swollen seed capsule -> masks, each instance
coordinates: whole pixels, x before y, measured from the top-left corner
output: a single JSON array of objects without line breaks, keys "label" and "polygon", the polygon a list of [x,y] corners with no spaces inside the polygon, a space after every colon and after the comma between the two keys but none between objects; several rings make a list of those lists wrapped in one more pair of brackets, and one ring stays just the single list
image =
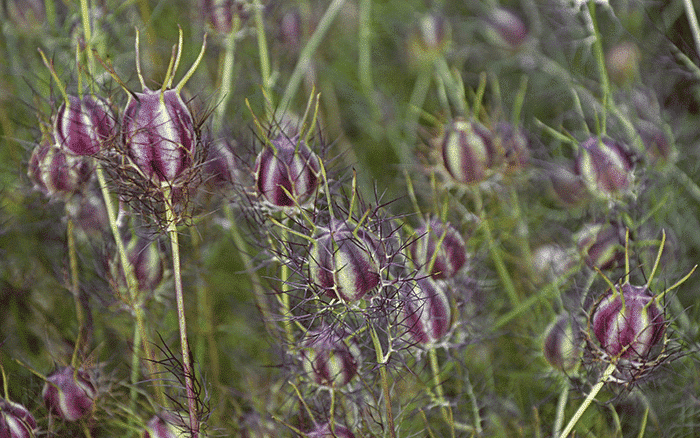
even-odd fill
[{"label": "swollen seed capsule", "polygon": [[458,231],[450,223],[444,223],[437,219],[434,219],[416,229],[417,239],[411,244],[410,249],[411,256],[415,264],[420,268],[428,269],[431,263],[430,275],[435,279],[452,278],[466,262],[466,246],[464,240]]},{"label": "swollen seed capsule", "polygon": [[487,26],[488,34],[493,44],[503,49],[516,50],[528,39],[528,31],[523,20],[509,10],[501,8],[496,8],[490,14],[487,21]]},{"label": "swollen seed capsule", "polygon": [[569,371],[573,369],[580,359],[581,355],[579,327],[574,318],[569,315],[562,315],[548,328],[544,343],[544,354],[545,358],[553,367],[563,371]]},{"label": "swollen seed capsule", "polygon": [[646,286],[633,286],[628,283],[615,286],[615,290],[608,290],[605,296],[596,304],[591,313],[590,326],[601,347],[609,357],[622,358],[630,360],[647,360],[653,347],[661,341],[666,327],[666,323],[662,308],[656,298]]},{"label": "swollen seed capsule", "polygon": [[67,100],[59,109],[55,119],[54,128],[54,135],[59,146],[77,155],[94,155],[100,151],[104,142],[115,135],[115,118],[108,103],[98,96],[85,96],[82,100],[76,96],[69,96]]},{"label": "swollen seed capsule", "polygon": [[516,127],[509,123],[501,122],[496,125],[494,132],[494,136],[498,144],[499,152],[505,161],[506,171],[513,172],[526,168],[530,157],[529,141],[524,131],[520,128]]},{"label": "swollen seed capsule", "polygon": [[400,323],[406,328],[407,334],[413,342],[425,345],[437,342],[449,333],[452,323],[452,309],[450,300],[443,284],[436,281],[429,277],[403,283],[399,290],[399,296],[402,302]]},{"label": "swollen seed capsule", "polygon": [[379,245],[375,237],[368,231],[361,228],[356,230],[350,225],[344,222],[334,220],[329,227],[320,229],[320,234],[311,246],[310,253],[310,276],[314,283],[321,288],[328,297],[341,299],[346,302],[354,302],[361,299],[368,293],[376,288],[380,281],[379,266],[378,261],[380,257]]},{"label": "swollen seed capsule", "polygon": [[[132,237],[126,244],[126,253],[140,291],[152,291],[159,285],[163,277],[164,271],[164,263],[158,245],[157,241],[142,237]],[[120,287],[126,286],[126,281],[120,259],[117,253],[112,259],[109,264],[110,274]]]},{"label": "swollen seed capsule", "polygon": [[588,224],[578,233],[577,244],[579,251],[589,267],[604,270],[612,269],[621,264],[624,260],[624,251],[626,230],[624,226],[615,222],[602,223]]},{"label": "swollen seed capsule", "polygon": [[196,141],[196,135],[192,115],[176,89],[151,91],[146,87],[142,93],[134,93],[135,97],[131,96],[124,112],[123,125],[123,137],[129,155],[144,176],[159,185],[164,182],[172,184],[193,164]]},{"label": "swollen seed capsule", "polygon": [[205,172],[212,183],[221,185],[228,184],[235,182],[237,169],[236,160],[233,148],[228,141],[222,139],[216,141],[211,144],[208,150],[207,159],[205,163]]},{"label": "swollen seed capsule", "polygon": [[577,170],[590,193],[595,197],[608,200],[630,192],[633,184],[632,162],[630,157],[621,144],[608,138],[599,139],[596,137],[592,137],[581,144],[576,163]]},{"label": "swollen seed capsule", "polygon": [[557,164],[551,169],[549,175],[554,193],[558,201],[563,205],[569,207],[581,204],[589,196],[582,178],[575,167],[567,163],[568,164]]},{"label": "swollen seed capsule", "polygon": [[494,161],[494,151],[491,133],[483,126],[475,122],[469,122],[459,118],[445,128],[445,132],[441,140],[441,149],[444,167],[457,183],[470,184],[478,183],[484,180]]},{"label": "swollen seed capsule", "polygon": [[355,435],[348,429],[342,426],[335,424],[332,428],[330,424],[324,424],[305,435],[309,438],[355,438]]},{"label": "swollen seed capsule", "polygon": [[69,367],[63,367],[48,376],[42,392],[42,396],[49,411],[66,421],[73,422],[86,417],[92,412],[97,392],[87,372]]},{"label": "swollen seed capsule", "polygon": [[4,399],[0,399],[0,437],[5,438],[34,438],[37,424],[32,414],[22,405]]},{"label": "swollen seed capsule", "polygon": [[317,155],[298,136],[289,138],[283,134],[276,138],[259,153],[256,160],[255,168],[256,186],[259,193],[270,203],[279,207],[288,207],[304,203],[317,188],[319,184],[320,165]]},{"label": "swollen seed capsule", "polygon": [[304,369],[308,376],[318,384],[333,387],[340,387],[349,383],[358,371],[360,359],[360,351],[353,341],[345,341],[343,335],[327,327],[307,333],[301,352]]},{"label": "swollen seed capsule", "polygon": [[56,196],[67,198],[81,190],[92,174],[92,165],[82,157],[66,152],[49,142],[45,142],[35,147],[30,158],[28,168],[28,175],[35,187],[49,197]]}]

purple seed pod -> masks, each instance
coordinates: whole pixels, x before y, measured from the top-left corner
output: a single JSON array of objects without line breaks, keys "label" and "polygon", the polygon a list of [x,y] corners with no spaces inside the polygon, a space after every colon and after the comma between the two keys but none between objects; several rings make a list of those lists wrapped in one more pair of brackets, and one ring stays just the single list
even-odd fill
[{"label": "purple seed pod", "polygon": [[92,165],[82,157],[64,151],[52,144],[45,142],[35,147],[30,158],[28,168],[28,175],[35,187],[49,197],[56,196],[67,198],[81,190],[92,174]]},{"label": "purple seed pod", "polygon": [[596,267],[601,270],[607,270],[615,268],[624,262],[626,228],[621,224],[614,222],[609,222],[605,223],[600,223],[588,224],[578,233],[577,244],[579,250],[588,266],[592,268]]},{"label": "purple seed pod", "polygon": [[557,164],[550,170],[549,175],[552,184],[552,188],[557,199],[561,204],[567,207],[572,207],[580,204],[589,197],[588,192],[582,178],[575,167],[567,163],[568,164]]},{"label": "purple seed pod", "polygon": [[310,251],[310,276],[313,282],[323,290],[328,297],[341,299],[346,302],[354,302],[360,300],[368,293],[376,288],[380,281],[380,272],[379,261],[382,255],[376,237],[366,230],[362,228],[355,229],[352,225],[341,221],[333,220],[328,228],[321,228],[318,236],[312,245]]},{"label": "purple seed pod", "polygon": [[226,139],[221,139],[213,142],[208,149],[207,158],[204,167],[205,172],[211,182],[216,185],[222,185],[234,183],[237,179],[237,169],[236,158],[232,148],[234,148]]},{"label": "purple seed pod", "polygon": [[22,405],[4,399],[0,399],[0,438],[34,438],[37,424],[32,414]]},{"label": "purple seed pod", "polygon": [[491,132],[476,122],[469,122],[459,118],[446,127],[444,134],[440,141],[443,163],[447,171],[457,183],[472,184],[481,182],[488,176],[488,172],[494,163],[494,150]]},{"label": "purple seed pod", "polygon": [[525,133],[522,128],[516,127],[509,123],[501,122],[496,125],[494,132],[494,136],[500,149],[499,153],[503,156],[505,163],[507,172],[514,172],[526,168],[530,157],[530,152],[529,141]]},{"label": "purple seed pod", "polygon": [[129,155],[145,177],[158,185],[164,182],[175,183],[178,177],[192,166],[197,140],[192,115],[176,89],[151,91],[146,87],[142,93],[135,93],[131,96],[124,112],[123,121],[123,136]]},{"label": "purple seed pod", "polygon": [[436,343],[450,332],[452,324],[452,307],[444,283],[436,281],[429,277],[404,282],[399,289],[399,296],[402,301],[400,323],[406,330],[407,334],[413,342],[424,345]]},{"label": "purple seed pod", "polygon": [[50,412],[56,415],[65,421],[72,422],[82,419],[90,415],[94,408],[95,399],[97,395],[97,391],[87,372],[82,370],[76,370],[69,366],[59,369],[48,376],[42,392],[42,396],[46,406]]},{"label": "purple seed pod", "polygon": [[290,138],[282,134],[272,140],[270,145],[265,145],[262,151],[258,154],[255,165],[256,186],[259,193],[270,203],[279,207],[288,207],[303,204],[317,188],[319,184],[320,163],[316,154],[297,136]]},{"label": "purple seed pod", "polygon": [[323,327],[322,329],[310,332],[306,335],[301,352],[303,366],[306,374],[318,384],[331,387],[341,387],[350,382],[357,373],[360,366],[360,350],[352,340],[345,341],[343,334],[328,327]]},{"label": "purple seed pod", "polygon": [[[125,249],[140,291],[152,291],[159,285],[162,280],[164,272],[164,262],[156,240],[152,240],[148,238],[134,236],[127,241]],[[117,253],[112,259],[109,264],[111,276],[117,283],[119,287],[126,287],[126,282],[120,259]]]},{"label": "purple seed pod", "polygon": [[102,98],[95,96],[86,96],[81,99],[76,96],[69,96],[67,101],[59,109],[55,119],[54,128],[54,135],[59,146],[77,155],[94,155],[100,151],[104,142],[115,135],[115,118],[109,104]]},{"label": "purple seed pod", "polygon": [[180,422],[171,414],[163,414],[161,415],[154,415],[147,424],[143,433],[142,438],[179,438],[184,436],[185,431],[183,427],[179,427],[174,424]]},{"label": "purple seed pod", "polygon": [[488,35],[493,44],[503,49],[516,50],[528,39],[528,31],[522,19],[509,10],[502,8],[495,8],[489,15],[487,22]]},{"label": "purple seed pod", "polygon": [[335,424],[332,428],[330,424],[325,424],[318,427],[314,430],[305,435],[309,438],[355,438],[355,435],[348,429],[342,426]]},{"label": "purple seed pod", "polygon": [[628,283],[616,285],[614,291],[609,289],[605,295],[593,308],[589,322],[590,327],[604,352],[612,358],[621,358],[636,361],[644,361],[648,359],[652,348],[660,342],[665,331],[666,325],[663,309],[647,286],[633,286]]},{"label": "purple seed pod", "polygon": [[621,144],[608,138],[599,139],[594,136],[581,143],[576,161],[576,169],[591,194],[596,197],[608,200],[630,192],[632,188],[634,179],[632,170],[633,166],[630,156],[624,149]]},{"label": "purple seed pod", "polygon": [[572,370],[581,358],[581,338],[579,325],[571,315],[561,315],[547,330],[544,342],[544,356],[551,366],[562,371],[568,371]]},{"label": "purple seed pod", "polygon": [[428,269],[431,263],[430,275],[435,279],[452,278],[466,262],[466,245],[460,233],[449,223],[444,223],[438,219],[433,219],[414,230],[418,237],[410,245],[411,257],[416,265],[420,268]]}]

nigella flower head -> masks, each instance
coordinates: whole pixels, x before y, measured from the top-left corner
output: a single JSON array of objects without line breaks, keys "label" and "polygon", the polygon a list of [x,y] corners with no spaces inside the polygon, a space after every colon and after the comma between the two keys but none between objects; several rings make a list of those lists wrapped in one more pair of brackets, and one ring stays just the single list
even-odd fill
[{"label": "nigella flower head", "polygon": [[182,47],[182,31],[180,28],[180,38],[175,55],[175,48],[162,88],[153,91],[147,87],[141,74],[139,55],[139,37],[137,32],[136,42],[137,68],[143,92],[129,92],[129,100],[123,113],[122,138],[127,154],[143,177],[157,186],[164,184],[178,185],[192,168],[195,160],[196,148],[200,139],[191,113],[181,96],[182,89],[193,74],[203,56],[206,45],[206,35],[198,59],[176,87],[170,88],[179,63]]},{"label": "nigella flower head", "polygon": [[42,396],[49,411],[65,421],[72,422],[85,418],[91,414],[95,406],[95,400],[97,396],[97,390],[88,372],[84,370],[68,366],[60,368],[48,376],[42,392]]},{"label": "nigella flower head", "polygon": [[551,366],[563,371],[569,371],[573,369],[579,361],[581,357],[581,342],[580,327],[578,322],[573,315],[561,315],[551,324],[547,330],[543,346],[544,356]]},{"label": "nigella flower head", "polygon": [[49,197],[68,198],[81,190],[89,179],[92,173],[93,166],[82,157],[62,149],[53,141],[53,137],[49,137],[34,148],[30,158],[28,168],[28,175],[35,187]]},{"label": "nigella flower head", "polygon": [[449,333],[453,322],[452,303],[444,282],[427,277],[423,277],[402,282],[398,291],[400,302],[399,311],[401,315],[399,319],[401,326],[405,328],[407,339],[417,344],[426,345],[433,344],[439,341]]},{"label": "nigella flower head", "polygon": [[333,387],[338,387],[346,385],[356,376],[361,363],[360,350],[352,339],[346,339],[342,331],[328,327],[323,327],[317,330],[309,331],[302,342],[301,355],[304,369],[309,377],[318,384]]},{"label": "nigella flower head", "polygon": [[430,275],[434,278],[451,278],[464,266],[466,259],[466,245],[460,233],[449,223],[445,223],[438,219],[434,218],[414,230],[418,237],[411,243],[410,248],[411,257],[416,265],[420,268],[429,269]]},{"label": "nigella flower head", "polygon": [[576,161],[577,170],[591,195],[604,200],[614,200],[632,192],[634,182],[633,163],[629,154],[621,143],[606,137],[604,138],[592,137],[581,143]]},{"label": "nigella flower head", "polygon": [[0,398],[0,437],[5,438],[34,438],[37,427],[36,421],[33,415],[23,406],[14,402]]},{"label": "nigella flower head", "polygon": [[484,180],[488,177],[497,157],[495,151],[493,143],[493,135],[487,128],[475,121],[469,121],[462,119],[457,119],[445,127],[443,135],[436,140],[441,152],[444,167],[455,182],[463,184],[475,184]]},{"label": "nigella flower head", "polygon": [[290,138],[286,134],[282,133],[265,145],[257,157],[255,165],[255,175],[257,192],[268,202],[276,207],[288,207],[304,204],[320,185],[320,162],[318,157],[298,135]]},{"label": "nigella flower head", "polygon": [[318,234],[311,246],[309,265],[311,279],[328,297],[341,299],[346,302],[354,302],[360,300],[367,294],[376,289],[380,282],[380,261],[382,257],[380,246],[377,237],[370,231],[360,225],[356,226],[349,222],[333,219],[328,227],[319,227]]},{"label": "nigella flower head", "polygon": [[57,112],[54,123],[54,135],[59,146],[77,155],[93,155],[101,151],[105,142],[115,136],[116,122],[114,114],[109,103],[99,96],[85,96],[81,98],[74,96],[68,96]]},{"label": "nigella flower head", "polygon": [[658,365],[670,357],[667,347],[668,341],[667,330],[669,323],[663,304],[665,294],[682,284],[694,271],[697,265],[683,278],[656,295],[650,286],[660,262],[665,240],[664,232],[655,262],[646,284],[640,285],[631,284],[629,276],[629,252],[625,252],[627,276],[616,285],[605,277],[609,287],[596,301],[588,312],[587,347],[588,356],[615,366],[611,379],[620,383],[632,383],[644,377]]}]

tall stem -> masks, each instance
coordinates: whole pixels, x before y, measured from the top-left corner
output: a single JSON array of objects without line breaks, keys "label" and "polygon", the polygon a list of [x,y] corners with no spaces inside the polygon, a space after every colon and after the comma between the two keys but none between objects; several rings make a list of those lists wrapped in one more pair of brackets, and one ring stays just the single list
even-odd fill
[{"label": "tall stem", "polygon": [[596,385],[594,385],[589,394],[569,422],[560,436],[562,438],[567,437],[590,404],[615,370],[616,368],[616,363],[611,363],[605,371]]},{"label": "tall stem", "polygon": [[188,405],[190,430],[193,438],[197,438],[199,434],[199,423],[197,415],[196,398],[194,389],[193,374],[190,361],[189,348],[185,315],[184,298],[182,283],[178,235],[176,224],[176,217],[173,208],[171,192],[169,185],[163,185],[163,191],[165,202],[165,206],[167,229],[171,244],[172,252],[176,299],[182,355],[182,364],[185,381]]},{"label": "tall stem", "polygon": [[376,355],[376,359],[379,366],[383,397],[385,401],[385,405],[388,427],[391,438],[396,438],[396,434],[392,406],[392,402],[390,394],[388,374],[386,364],[388,359],[383,352],[379,338],[374,327],[370,325],[371,335]]},{"label": "tall stem", "polygon": [[67,236],[69,257],[70,273],[70,288],[74,299],[76,310],[76,315],[78,322],[79,328],[71,363],[72,368],[76,368],[78,355],[81,350],[82,343],[86,341],[85,330],[85,319],[82,305],[80,301],[79,280],[79,274],[74,233],[74,225],[73,220],[69,217],[67,225]]}]

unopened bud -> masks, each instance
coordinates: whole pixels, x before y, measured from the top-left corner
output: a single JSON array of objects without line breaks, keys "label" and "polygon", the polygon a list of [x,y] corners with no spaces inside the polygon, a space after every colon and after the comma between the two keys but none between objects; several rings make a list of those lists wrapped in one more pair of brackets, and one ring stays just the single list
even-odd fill
[{"label": "unopened bud", "polygon": [[76,96],[69,96],[67,101],[59,109],[55,119],[54,134],[58,145],[77,155],[94,155],[101,150],[104,142],[115,135],[115,119],[109,104],[101,98],[96,96],[86,96],[81,99]]},{"label": "unopened bud", "polygon": [[572,316],[568,315],[562,315],[548,328],[544,343],[544,355],[546,359],[553,367],[563,371],[568,371],[572,370],[581,358],[581,342],[580,327]]},{"label": "unopened bud", "polygon": [[434,278],[452,278],[466,262],[466,245],[461,235],[451,224],[442,222],[438,219],[434,219],[416,229],[417,239],[410,245],[410,251],[413,261],[419,268],[430,269],[430,275]]},{"label": "unopened bud", "polygon": [[92,174],[92,165],[82,157],[64,151],[50,143],[42,143],[33,149],[28,168],[28,175],[35,187],[48,196],[69,197],[82,189]]},{"label": "unopened bud", "polygon": [[342,334],[328,327],[307,334],[301,351],[303,364],[306,374],[318,384],[333,387],[345,386],[358,372],[360,360],[360,350],[352,340],[346,340]]},{"label": "unopened bud", "polygon": [[4,399],[0,399],[0,437],[5,438],[34,438],[37,425],[36,421],[32,414],[22,405]]},{"label": "unopened bud", "polygon": [[630,156],[620,143],[608,138],[599,139],[596,137],[592,137],[582,143],[577,158],[577,169],[590,193],[594,196],[603,199],[616,198],[631,191],[633,183],[632,162]]},{"label": "unopened bud", "polygon": [[494,163],[494,150],[491,132],[476,122],[470,122],[459,118],[446,127],[440,143],[444,167],[456,182],[464,184],[472,184],[481,182],[487,177],[490,169]]},{"label": "unopened bud", "polygon": [[596,267],[601,270],[607,270],[615,268],[624,261],[625,242],[626,228],[620,224],[613,222],[601,223],[588,224],[578,233],[577,244],[579,250],[588,266],[592,268]]},{"label": "unopened bud", "polygon": [[47,407],[51,412],[66,421],[73,422],[86,417],[93,411],[97,391],[86,371],[78,370],[71,367],[63,367],[48,376],[42,392],[42,396]]},{"label": "unopened bud", "polygon": [[419,344],[431,344],[437,342],[450,332],[452,324],[452,308],[450,299],[445,288],[444,283],[436,281],[429,277],[404,282],[399,289],[399,296],[401,300],[400,319],[402,326],[406,328],[407,334],[412,341]]}]

